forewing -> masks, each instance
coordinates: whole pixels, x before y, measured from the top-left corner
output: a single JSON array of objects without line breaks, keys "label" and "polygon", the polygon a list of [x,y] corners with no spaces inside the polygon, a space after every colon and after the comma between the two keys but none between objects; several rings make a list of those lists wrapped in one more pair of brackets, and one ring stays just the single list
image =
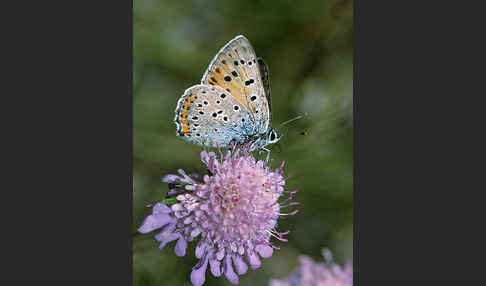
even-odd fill
[{"label": "forewing", "polygon": [[261,77],[264,89],[265,95],[267,100],[269,113],[269,122],[271,123],[272,116],[271,97],[270,89],[269,76],[269,71],[268,67],[265,62],[262,58],[258,58],[257,62],[258,62]]},{"label": "forewing", "polygon": [[212,61],[202,79],[202,84],[209,85],[218,86],[230,93],[238,102],[248,109],[255,123],[255,129],[252,134],[258,134],[266,131],[270,124],[270,114],[269,105],[266,97],[259,66],[257,62],[255,53],[250,43],[245,37],[240,35],[236,37],[225,45],[218,53]]}]

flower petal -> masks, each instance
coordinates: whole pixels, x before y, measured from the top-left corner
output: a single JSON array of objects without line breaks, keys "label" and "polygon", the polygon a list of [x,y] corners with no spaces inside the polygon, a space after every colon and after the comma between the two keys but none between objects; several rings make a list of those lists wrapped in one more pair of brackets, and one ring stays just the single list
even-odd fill
[{"label": "flower petal", "polygon": [[216,257],[218,260],[222,260],[224,258],[225,252],[224,248],[220,248],[216,253]]},{"label": "flower petal", "polygon": [[196,247],[195,252],[195,256],[200,259],[201,259],[202,255],[203,255],[205,250],[206,250],[207,244],[202,241],[200,241],[198,245]]},{"label": "flower petal", "polygon": [[195,181],[200,182],[202,182],[203,176],[203,175],[196,173],[192,173],[194,174],[189,174],[189,177]]},{"label": "flower petal", "polygon": [[147,233],[159,228],[167,224],[173,220],[173,218],[168,215],[164,214],[163,215],[159,214],[155,214],[157,215],[150,215],[146,218],[142,224],[142,226],[137,230],[141,233]]},{"label": "flower petal", "polygon": [[216,156],[214,152],[208,152],[205,151],[201,152],[201,161],[207,165],[209,165],[211,161],[214,161]]},{"label": "flower petal", "polygon": [[175,203],[177,204],[173,204],[171,207],[171,209],[174,213],[175,212],[181,211],[185,209],[183,203]]},{"label": "flower petal", "polygon": [[270,286],[291,286],[291,283],[287,281],[279,280],[272,279],[271,281],[270,279]]},{"label": "flower petal", "polygon": [[272,256],[273,254],[273,248],[267,245],[262,244],[255,246],[255,250],[264,258],[268,258]]},{"label": "flower petal", "polygon": [[187,183],[194,184],[196,183],[191,177],[187,175],[183,169],[178,169],[179,175],[180,173],[183,177],[184,178],[180,181],[183,181]]},{"label": "flower petal", "polygon": [[197,227],[198,228],[196,228],[192,231],[190,235],[192,235],[190,236],[194,238],[196,237],[200,234],[202,230],[201,229]]},{"label": "flower petal", "polygon": [[185,256],[186,252],[187,245],[187,241],[181,236],[180,237],[178,240],[174,250],[175,250],[175,254],[180,257]]},{"label": "flower petal", "polygon": [[258,256],[255,252],[250,252],[247,256],[247,260],[250,265],[250,267],[254,270],[260,267],[261,266],[261,262]]},{"label": "flower petal", "polygon": [[165,175],[161,178],[161,182],[166,183],[173,183],[177,181],[177,180],[181,180],[182,178],[179,176],[171,174],[167,174],[169,175]]},{"label": "flower petal", "polygon": [[217,277],[221,276],[222,273],[221,268],[221,262],[216,259],[211,259],[210,261],[209,259],[211,274],[212,272],[213,276]]},{"label": "flower petal", "polygon": [[196,188],[194,185],[187,185],[183,188],[185,188],[185,190],[193,191],[197,189]]},{"label": "flower petal", "polygon": [[235,266],[236,270],[238,274],[238,275],[242,275],[246,273],[248,270],[248,266],[243,260],[241,256],[237,255],[233,256],[233,262]]},{"label": "flower petal", "polygon": [[174,230],[176,225],[175,223],[171,223],[171,224],[165,226],[160,233],[158,233],[155,237],[156,240],[160,242],[159,248],[162,249],[166,246],[165,245],[179,238],[181,234],[177,233],[173,233]]},{"label": "flower petal", "polygon": [[191,281],[194,286],[199,286],[203,285],[205,281],[205,277],[208,261],[207,256],[204,257],[204,261],[202,264],[198,263],[193,269],[190,276]]},{"label": "flower petal", "polygon": [[206,151],[202,151],[200,154],[200,157],[202,162],[207,164],[208,160],[209,160],[209,156],[207,152]]},{"label": "flower petal", "polygon": [[239,279],[237,275],[235,273],[232,266],[232,261],[230,256],[228,255],[226,255],[224,260],[223,271],[227,279],[230,283],[235,284],[235,285],[239,283]]},{"label": "flower petal", "polygon": [[162,214],[166,213],[167,214],[171,212],[171,208],[166,205],[162,203],[158,203],[154,205],[153,210],[153,214]]},{"label": "flower petal", "polygon": [[176,223],[174,222],[163,227],[163,228],[159,234],[155,235],[155,239],[160,242],[162,242],[169,237],[170,233],[171,235],[174,230],[176,225]]},{"label": "flower petal", "polygon": [[171,242],[179,238],[180,236],[180,234],[176,233],[171,233],[168,237],[161,241],[161,244],[159,246],[160,249],[163,249],[167,243]]}]

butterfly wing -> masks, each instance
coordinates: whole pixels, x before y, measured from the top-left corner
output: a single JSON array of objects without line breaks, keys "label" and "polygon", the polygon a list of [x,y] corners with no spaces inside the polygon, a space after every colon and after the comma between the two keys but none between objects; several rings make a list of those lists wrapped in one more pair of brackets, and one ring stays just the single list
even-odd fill
[{"label": "butterfly wing", "polygon": [[245,143],[246,136],[250,134],[254,128],[251,119],[251,115],[246,107],[235,98],[231,96],[229,92],[218,86],[204,85],[195,85],[185,91],[179,100],[176,108],[174,121],[177,127],[177,135],[190,142],[199,145],[210,147],[229,147],[232,141],[236,143]]},{"label": "butterfly wing", "polygon": [[272,116],[271,115],[272,110],[271,105],[271,95],[270,90],[269,75],[269,71],[268,67],[265,62],[262,58],[258,58],[257,60],[259,67],[260,72],[263,85],[268,105],[269,113],[269,122],[271,123]]},{"label": "butterfly wing", "polygon": [[257,63],[255,53],[250,43],[245,37],[240,35],[228,42],[217,54],[210,64],[202,79],[201,84],[217,86],[228,92],[243,106],[250,112],[255,128],[251,134],[260,134],[266,132],[270,125],[270,109],[268,101],[266,97],[259,66]]}]

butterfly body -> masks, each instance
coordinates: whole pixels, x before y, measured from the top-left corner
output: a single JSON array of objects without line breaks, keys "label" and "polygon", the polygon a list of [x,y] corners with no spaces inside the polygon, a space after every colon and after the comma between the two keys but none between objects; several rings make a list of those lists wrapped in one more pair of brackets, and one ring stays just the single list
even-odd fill
[{"label": "butterfly body", "polygon": [[177,128],[176,134],[185,140],[198,145],[210,147],[229,147],[233,144],[240,145],[252,142],[250,150],[260,149],[269,152],[264,146],[278,141],[277,133],[271,126],[271,106],[268,76],[268,69],[262,59],[257,59],[254,51],[246,37],[240,35],[227,43],[217,54],[202,77],[201,84],[193,86],[187,89],[179,100],[176,108],[174,121]]}]

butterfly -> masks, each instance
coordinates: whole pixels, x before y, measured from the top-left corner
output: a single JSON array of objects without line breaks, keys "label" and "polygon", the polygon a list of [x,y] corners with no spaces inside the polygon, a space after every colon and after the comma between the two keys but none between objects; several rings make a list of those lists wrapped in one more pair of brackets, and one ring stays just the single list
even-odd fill
[{"label": "butterfly", "polygon": [[239,35],[227,43],[216,55],[209,65],[201,80],[201,84],[188,88],[180,98],[176,106],[174,121],[177,128],[176,135],[181,137],[185,140],[198,145],[210,147],[229,147],[233,145],[241,145],[252,142],[249,147],[249,151],[258,150],[267,152],[267,161],[270,151],[264,146],[280,141],[276,129],[271,127],[271,100],[268,73],[268,68],[263,59],[257,58],[253,48],[246,37]]}]

